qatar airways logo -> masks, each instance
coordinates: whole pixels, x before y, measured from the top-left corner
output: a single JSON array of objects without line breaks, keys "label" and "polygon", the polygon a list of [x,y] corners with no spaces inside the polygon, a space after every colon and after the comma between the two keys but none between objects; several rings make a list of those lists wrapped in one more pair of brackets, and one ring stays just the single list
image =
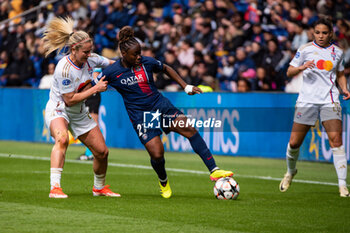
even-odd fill
[{"label": "qatar airways logo", "polygon": [[130,77],[123,79],[122,78],[120,82],[124,85],[129,85],[127,86],[133,85],[138,83],[142,83],[145,82],[144,78],[142,74],[138,74],[140,75]]}]

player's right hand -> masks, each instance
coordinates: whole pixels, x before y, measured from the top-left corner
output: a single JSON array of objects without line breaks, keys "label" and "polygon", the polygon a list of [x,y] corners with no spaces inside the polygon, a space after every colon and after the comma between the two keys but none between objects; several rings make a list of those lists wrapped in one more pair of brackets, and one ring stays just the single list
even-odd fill
[{"label": "player's right hand", "polygon": [[108,82],[109,81],[104,81],[105,77],[106,76],[103,76],[96,85],[97,91],[99,92],[103,92],[107,90]]},{"label": "player's right hand", "polygon": [[312,69],[313,67],[314,69],[315,65],[314,60],[310,61],[305,62],[302,66],[302,70],[301,68],[302,71],[308,68]]},{"label": "player's right hand", "polygon": [[346,91],[343,91],[343,100],[349,100],[350,98],[350,93],[347,89]]},{"label": "player's right hand", "polygon": [[192,95],[199,94],[203,93],[203,92],[199,87],[195,86],[192,88],[192,92],[189,92],[188,95]]}]

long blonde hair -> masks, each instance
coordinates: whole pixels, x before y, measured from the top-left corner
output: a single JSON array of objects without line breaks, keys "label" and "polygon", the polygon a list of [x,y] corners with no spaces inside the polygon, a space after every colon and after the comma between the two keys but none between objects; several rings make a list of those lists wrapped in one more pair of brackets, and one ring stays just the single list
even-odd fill
[{"label": "long blonde hair", "polygon": [[42,39],[44,43],[45,55],[46,57],[52,52],[56,50],[59,52],[67,45],[71,50],[72,48],[79,49],[83,43],[88,42],[93,42],[89,35],[85,32],[80,30],[75,32],[73,30],[74,21],[71,17],[62,18],[54,17],[48,24],[45,30],[44,35]]}]

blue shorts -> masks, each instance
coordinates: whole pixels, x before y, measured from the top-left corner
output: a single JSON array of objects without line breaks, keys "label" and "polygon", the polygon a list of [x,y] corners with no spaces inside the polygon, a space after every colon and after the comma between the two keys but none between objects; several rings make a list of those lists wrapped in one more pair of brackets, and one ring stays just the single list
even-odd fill
[{"label": "blue shorts", "polygon": [[161,135],[163,130],[167,135],[170,131],[169,127],[172,121],[176,119],[178,115],[184,114],[180,110],[175,107],[168,99],[162,96],[153,106],[152,109],[147,109],[143,111],[139,110],[127,110],[133,125],[133,127],[143,145],[145,144],[153,138]]}]

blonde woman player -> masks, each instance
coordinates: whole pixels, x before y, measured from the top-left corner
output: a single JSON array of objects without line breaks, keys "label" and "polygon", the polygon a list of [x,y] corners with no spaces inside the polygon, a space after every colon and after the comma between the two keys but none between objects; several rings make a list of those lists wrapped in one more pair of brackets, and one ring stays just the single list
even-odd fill
[{"label": "blonde woman player", "polygon": [[92,191],[94,196],[103,196],[120,197],[120,194],[112,192],[105,183],[107,164],[108,150],[103,137],[97,125],[90,115],[84,103],[87,98],[96,93],[105,91],[107,87],[107,82],[102,79],[93,87],[91,87],[92,74],[95,67],[105,67],[115,62],[91,52],[93,45],[92,40],[86,32],[82,31],[73,32],[73,19],[69,18],[55,18],[48,24],[43,38],[46,51],[46,56],[56,50],[60,51],[65,46],[69,47],[70,53],[62,58],[58,63],[55,69],[53,81],[50,91],[50,98],[46,106],[45,120],[55,141],[51,154],[51,163],[50,178],[51,190],[49,196],[51,198],[66,198],[68,197],[62,190],[60,183],[65,159],[65,155],[68,145],[69,140],[68,133],[68,128],[73,136],[81,141],[92,151],[95,158],[93,161],[94,179],[94,184]]},{"label": "blonde woman player", "polygon": [[313,126],[320,115],[320,119],[328,135],[329,141],[333,154],[333,158],[334,164],[338,178],[339,191],[341,197],[350,197],[346,184],[347,170],[347,161],[342,139],[342,115],[339,100],[339,92],[335,84],[337,82],[342,92],[344,101],[350,99],[350,94],[347,88],[347,81],[344,75],[343,54],[342,50],[337,46],[331,43],[333,32],[333,27],[330,21],[320,18],[314,25],[314,41],[304,45],[299,48],[287,71],[287,76],[292,77],[303,71],[303,85],[297,100],[292,130],[286,153],[287,167],[287,172],[281,182],[279,188],[281,192],[285,192],[290,187],[293,177],[297,174],[296,164],[299,154],[299,149],[310,127]]}]

